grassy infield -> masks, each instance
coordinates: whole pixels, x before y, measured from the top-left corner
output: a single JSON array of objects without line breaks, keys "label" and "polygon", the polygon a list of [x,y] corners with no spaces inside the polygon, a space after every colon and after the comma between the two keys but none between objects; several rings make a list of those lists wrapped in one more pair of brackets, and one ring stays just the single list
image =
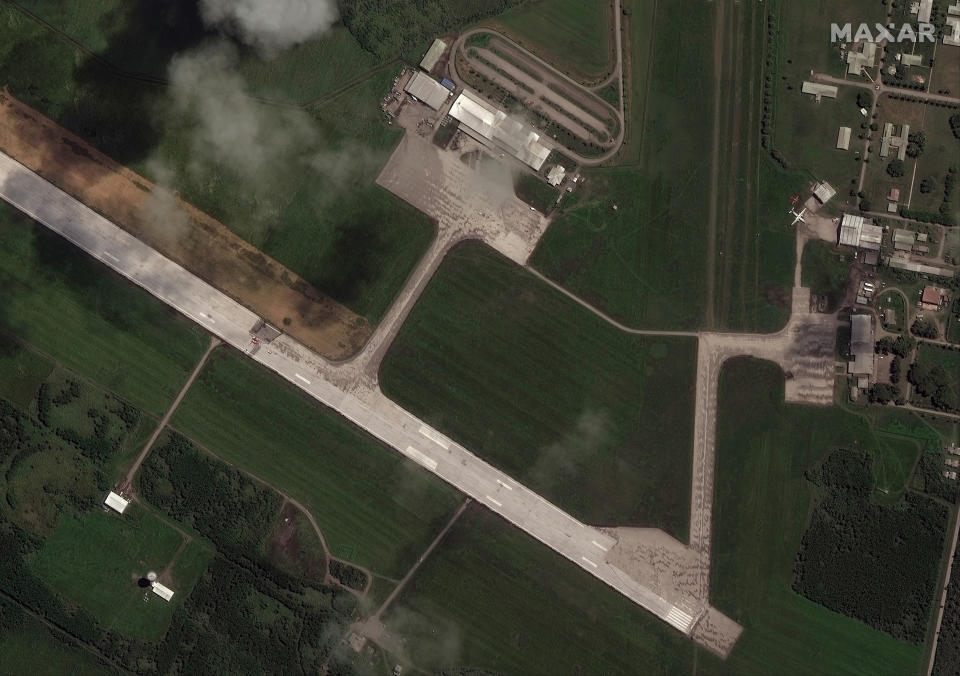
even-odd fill
[{"label": "grassy infield", "polygon": [[[714,604],[744,621],[748,630],[730,661],[721,665],[614,593],[483,511],[472,510],[425,566],[388,620],[425,639],[410,647],[419,664],[467,664],[522,671],[580,667],[597,672],[632,672],[639,668],[677,672],[848,671],[862,666],[874,673],[917,670],[921,652],[804,601],[789,592],[789,573],[809,502],[801,471],[835,444],[875,441],[864,422],[835,410],[787,409],[777,400],[783,377],[769,368],[738,364],[723,375],[720,416]],[[537,348],[516,355],[510,369],[523,387],[508,389],[499,413],[509,417],[514,402],[545,421],[578,416],[586,404],[610,408],[610,442],[596,450],[597,463],[616,463],[626,474],[662,471],[669,447],[651,450],[661,459],[647,468],[631,450],[631,434],[660,424],[657,439],[686,425],[647,414],[665,391],[657,380],[672,376],[682,385],[693,374],[689,350],[680,342],[629,340],[594,326],[575,308],[485,251],[454,251],[457,267],[445,266],[406,328],[383,375],[403,374],[443,341],[436,312],[446,306],[484,310],[474,320],[474,346],[484,346],[481,329],[493,338],[487,356],[499,354],[514,330],[546,342],[517,341]],[[233,355],[215,358],[173,422],[227,458],[280,484],[309,504],[341,555],[354,546],[357,558],[396,573],[411,554],[389,544],[419,542],[456,501],[452,492],[411,471],[398,458]],[[68,281],[45,274],[51,268],[30,257],[32,232],[22,224],[3,226],[4,308],[17,308],[0,320],[42,351],[154,413],[160,412],[202,348],[202,336],[135,291],[123,301],[138,311],[130,324],[109,313],[110,293],[123,294],[123,285],[103,273],[82,272],[101,293],[74,294]],[[506,416],[468,426],[450,417],[444,427],[474,438],[500,465],[521,467],[549,439],[504,436],[518,421]],[[626,488],[612,492],[610,505],[588,499],[601,488],[589,482],[583,493],[567,495],[572,509],[642,519],[658,518],[651,505],[625,503]],[[16,366],[16,375],[0,382],[20,400],[53,367],[31,352],[0,356]],[[450,373],[450,404],[476,415],[475,401],[498,403],[489,392],[481,394],[467,365]],[[497,317],[503,305],[463,284],[464,271],[489,276],[490,289],[512,290],[517,306],[530,310]],[[71,531],[81,522],[65,521],[37,563],[57,579],[56,550],[81,555]],[[902,483],[902,452],[893,451],[879,459],[887,487]],[[540,477],[545,483],[569,481],[562,462]],[[426,632],[440,627],[450,651],[438,651]],[[369,530],[385,513],[397,521],[371,539]],[[653,485],[688,487],[687,467],[672,479]],[[30,639],[26,630],[0,643],[0,652]],[[350,491],[335,492],[343,483],[354,483],[366,503],[359,506]],[[129,532],[144,559],[160,553]],[[266,423],[286,431],[278,442],[261,431]],[[627,424],[622,406],[625,400],[642,410]],[[685,529],[686,516],[663,514],[664,521]],[[95,513],[86,530],[108,537]],[[273,393],[252,403],[247,394],[259,386]],[[423,484],[386,497],[384,487],[397,485]],[[612,377],[595,383],[583,379],[595,371]],[[547,396],[538,404],[526,400],[536,388]],[[689,454],[675,450],[678,463],[689,464]],[[682,321],[696,323],[697,311]],[[317,458],[306,462],[304,448]]]}]

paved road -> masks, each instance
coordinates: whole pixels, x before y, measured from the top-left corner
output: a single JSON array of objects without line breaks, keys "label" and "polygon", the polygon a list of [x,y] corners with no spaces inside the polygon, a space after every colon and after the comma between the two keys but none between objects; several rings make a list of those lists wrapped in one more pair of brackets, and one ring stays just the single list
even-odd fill
[{"label": "paved road", "polygon": [[0,197],[198,323],[226,343],[243,352],[456,488],[478,501],[675,628],[689,635],[704,608],[682,610],[635,581],[621,570],[605,561],[606,553],[616,541],[598,529],[587,526],[388,400],[379,389],[358,384],[350,391],[341,389],[325,376],[331,365],[288,336],[281,336],[268,345],[252,345],[250,332],[260,317],[163,256],[4,154],[0,154]]},{"label": "paved road", "polygon": [[877,85],[870,82],[840,78],[822,73],[813,73],[813,79],[819,82],[836,85],[858,87],[877,92],[877,97],[883,94],[891,94],[916,98],[925,101],[945,103],[956,105],[960,103],[960,98],[926,92],[922,91],[896,87],[881,84]]}]

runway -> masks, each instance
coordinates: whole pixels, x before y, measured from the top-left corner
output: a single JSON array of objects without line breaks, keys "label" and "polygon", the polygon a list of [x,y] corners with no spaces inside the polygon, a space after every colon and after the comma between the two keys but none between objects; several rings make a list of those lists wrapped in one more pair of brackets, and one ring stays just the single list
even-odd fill
[{"label": "runway", "polygon": [[285,334],[268,343],[254,344],[251,333],[260,317],[160,254],[4,154],[0,153],[0,195],[8,202],[197,323],[224,342],[241,351],[426,469],[477,501],[688,636],[706,608],[680,608],[661,597],[606,561],[606,552],[617,542],[610,536],[579,521],[387,399],[375,385],[338,386],[331,376],[337,368]]}]

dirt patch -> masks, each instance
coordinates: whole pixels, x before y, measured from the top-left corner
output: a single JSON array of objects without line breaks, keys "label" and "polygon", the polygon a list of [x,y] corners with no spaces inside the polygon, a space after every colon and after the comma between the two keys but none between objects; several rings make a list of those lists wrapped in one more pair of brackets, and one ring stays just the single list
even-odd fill
[{"label": "dirt patch", "polygon": [[5,89],[0,95],[0,149],[125,230],[327,358],[338,360],[354,355],[372,334],[372,326],[363,318],[329,298],[276,261],[268,257],[213,218],[119,164],[36,111],[13,98]]},{"label": "dirt patch", "polygon": [[284,571],[323,584],[327,576],[327,562],[320,550],[320,544],[311,545],[303,541],[301,534],[302,513],[293,505],[287,502],[281,510],[278,524],[267,541],[265,549],[268,559]]}]

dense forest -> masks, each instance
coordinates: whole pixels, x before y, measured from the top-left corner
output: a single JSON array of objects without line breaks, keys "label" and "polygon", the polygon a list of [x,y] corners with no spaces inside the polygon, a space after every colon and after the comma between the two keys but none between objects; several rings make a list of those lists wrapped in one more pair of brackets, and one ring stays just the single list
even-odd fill
[{"label": "dense forest", "polygon": [[948,516],[947,507],[928,497],[909,491],[897,505],[883,506],[871,501],[873,482],[869,455],[837,450],[806,475],[816,494],[815,505],[795,563],[793,587],[797,592],[830,609],[861,621],[896,638],[914,643],[923,643],[933,601]]},{"label": "dense forest", "polygon": [[[53,377],[40,386],[35,397],[36,416],[0,398],[0,490],[0,631],[18,626],[27,610],[49,622],[66,645],[76,648],[67,636],[80,640],[98,659],[140,674],[224,673],[351,674],[359,665],[342,640],[350,623],[357,618],[357,597],[342,588],[311,583],[278,570],[259,552],[281,505],[277,495],[230,467],[197,451],[190,442],[175,434],[153,452],[142,469],[141,496],[206,536],[218,547],[215,558],[173,616],[165,636],[159,643],[136,639],[101,625],[91,613],[61,596],[32,570],[31,563],[60,517],[69,512],[77,517],[99,505],[110,484],[111,464],[126,435],[140,422],[140,411],[75,379]],[[59,478],[32,467],[39,454],[68,458]],[[364,584],[364,573],[344,564],[340,570],[346,584]],[[18,509],[47,515],[46,519],[20,519]]]},{"label": "dense forest", "polygon": [[933,676],[954,676],[960,668],[960,548],[953,555],[951,580],[947,592],[933,670]]},{"label": "dense forest", "polygon": [[340,0],[339,5],[343,22],[364,49],[382,58],[396,57],[412,48],[463,25],[498,14],[512,6],[520,4],[523,0]]}]

